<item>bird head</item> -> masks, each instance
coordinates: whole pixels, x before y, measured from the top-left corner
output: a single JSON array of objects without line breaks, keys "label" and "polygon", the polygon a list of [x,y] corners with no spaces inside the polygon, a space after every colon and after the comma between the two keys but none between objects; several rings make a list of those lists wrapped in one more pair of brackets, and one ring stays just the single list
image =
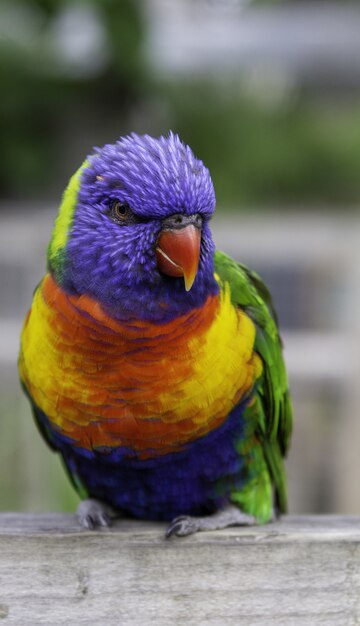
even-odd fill
[{"label": "bird head", "polygon": [[70,293],[85,294],[94,298],[115,317],[124,318],[134,317],[156,321],[164,321],[202,304],[209,295],[218,291],[213,274],[214,247],[208,222],[215,208],[215,194],[209,171],[177,135],[171,133],[166,137],[155,138],[133,134],[95,151],[72,177],[64,194],[48,251],[48,265],[57,282]]}]

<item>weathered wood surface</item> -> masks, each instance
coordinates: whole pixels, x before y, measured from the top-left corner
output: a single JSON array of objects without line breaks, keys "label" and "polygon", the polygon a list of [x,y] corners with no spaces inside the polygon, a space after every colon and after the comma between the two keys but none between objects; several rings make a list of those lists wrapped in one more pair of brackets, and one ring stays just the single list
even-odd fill
[{"label": "weathered wood surface", "polygon": [[232,528],[220,532],[202,533],[186,538],[164,539],[165,525],[121,520],[112,529],[93,532],[78,529],[74,516],[57,514],[36,515],[0,513],[0,624],[21,626],[55,625],[186,626],[282,626],[353,626],[360,624],[360,518],[331,516],[287,517],[271,525],[257,528]]}]

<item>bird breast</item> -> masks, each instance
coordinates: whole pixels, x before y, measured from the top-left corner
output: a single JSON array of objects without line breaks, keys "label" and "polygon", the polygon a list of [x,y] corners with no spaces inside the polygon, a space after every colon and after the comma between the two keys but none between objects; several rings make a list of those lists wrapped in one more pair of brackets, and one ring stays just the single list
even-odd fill
[{"label": "bird breast", "polygon": [[204,306],[162,325],[135,320],[124,323],[110,318],[97,302],[86,296],[67,295],[48,274],[39,287],[23,329],[20,368],[21,377],[33,400],[59,432],[73,440],[75,445],[85,448],[126,446],[142,458],[161,455],[176,451],[221,425],[235,405],[249,396],[256,380],[261,375],[261,361],[253,351],[255,332],[254,324],[245,313],[231,304],[229,287],[225,285],[218,295],[209,297]]}]

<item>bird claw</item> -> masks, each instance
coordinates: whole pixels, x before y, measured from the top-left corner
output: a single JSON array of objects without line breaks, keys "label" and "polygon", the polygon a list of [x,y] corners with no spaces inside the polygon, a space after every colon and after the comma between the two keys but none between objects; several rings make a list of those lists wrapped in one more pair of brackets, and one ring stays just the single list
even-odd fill
[{"label": "bird claw", "polygon": [[172,535],[181,536],[186,536],[195,533],[199,530],[199,527],[196,519],[189,516],[179,516],[173,520],[168,527],[166,533],[166,538],[170,538]]},{"label": "bird claw", "polygon": [[170,524],[166,532],[166,539],[173,535],[180,536],[186,536],[201,531],[208,531],[222,529],[232,526],[251,526],[259,524],[257,519],[251,515],[243,512],[240,508],[229,503],[223,508],[208,516],[198,517],[193,517],[184,515],[175,518]]},{"label": "bird claw", "polygon": [[94,499],[88,499],[81,502],[78,507],[76,515],[81,526],[86,529],[93,530],[97,527],[109,527],[112,523],[112,517],[115,517],[115,512],[106,504]]}]

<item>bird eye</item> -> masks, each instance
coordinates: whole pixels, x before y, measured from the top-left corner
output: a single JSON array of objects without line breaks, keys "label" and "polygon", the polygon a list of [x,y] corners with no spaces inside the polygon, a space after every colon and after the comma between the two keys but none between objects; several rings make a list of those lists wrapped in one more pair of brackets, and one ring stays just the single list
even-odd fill
[{"label": "bird eye", "polygon": [[116,201],[112,204],[111,211],[112,215],[114,219],[120,222],[124,222],[130,217],[131,213],[130,206],[126,203],[118,201]]}]

